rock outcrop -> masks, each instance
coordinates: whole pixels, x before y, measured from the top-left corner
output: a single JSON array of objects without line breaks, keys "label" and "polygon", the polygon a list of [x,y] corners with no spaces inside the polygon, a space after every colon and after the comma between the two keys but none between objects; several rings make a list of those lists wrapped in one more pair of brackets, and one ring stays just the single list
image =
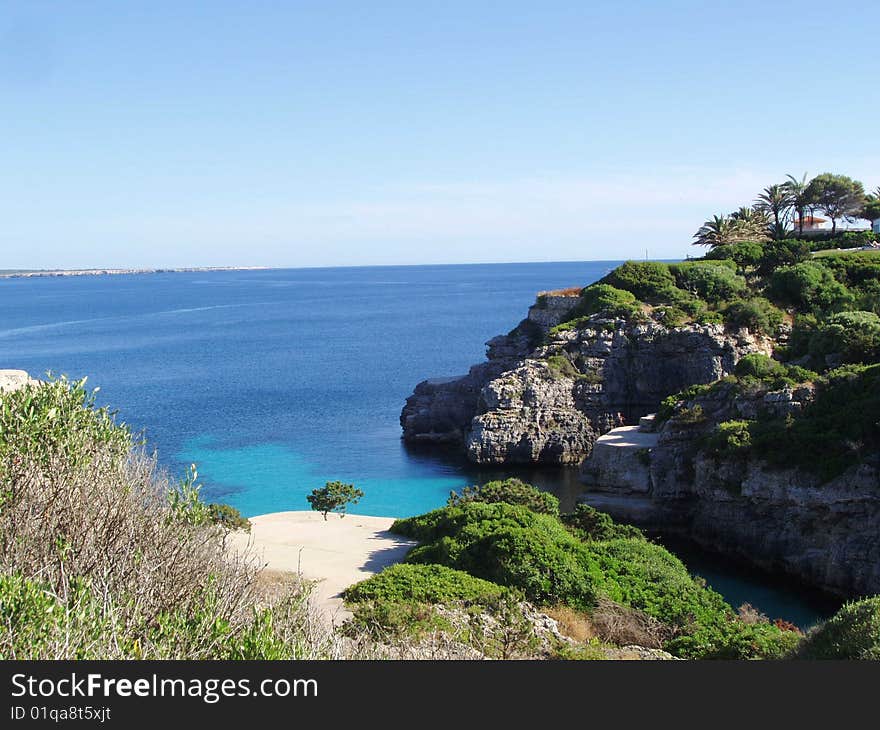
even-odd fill
[{"label": "rock outcrop", "polygon": [[696,399],[689,407],[699,404],[702,414],[699,420],[672,418],[655,434],[643,434],[656,442],[639,448],[612,447],[613,439],[632,440],[629,430],[617,429],[599,440],[591,457],[582,464],[582,475],[587,487],[583,500],[619,519],[668,533],[679,533],[709,549],[774,572],[783,573],[816,587],[848,597],[880,593],[880,461],[858,464],[836,478],[823,483],[817,476],[802,469],[772,469],[755,456],[720,456],[702,448],[703,438],[720,420],[753,416],[760,408],[779,415],[800,411],[813,395],[810,388],[787,389],[746,397],[736,397],[722,388]]},{"label": "rock outcrop", "polygon": [[770,351],[771,341],[751,335],[746,329],[731,333],[719,324],[692,324],[670,329],[654,321],[635,322],[598,316],[579,321],[580,326],[560,332],[551,328],[570,315],[578,298],[544,295],[512,333],[489,341],[487,362],[472,367],[465,377],[427,380],[418,385],[400,415],[404,439],[411,443],[445,443],[460,446],[470,461],[481,464],[522,464],[577,465],[591,450],[597,438],[614,427],[636,422],[638,418],[656,409],[663,398],[695,383],[709,383],[729,373],[745,353]]}]

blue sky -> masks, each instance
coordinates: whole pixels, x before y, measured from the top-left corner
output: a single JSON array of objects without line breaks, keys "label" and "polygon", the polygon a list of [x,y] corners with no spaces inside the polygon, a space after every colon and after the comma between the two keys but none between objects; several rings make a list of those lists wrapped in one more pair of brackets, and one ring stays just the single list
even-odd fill
[{"label": "blue sky", "polygon": [[291,266],[602,259],[685,256],[694,230],[708,215],[733,209],[788,173],[833,171],[853,175],[872,188],[880,183],[876,41],[880,7],[876,2],[611,2],[306,2],[156,1],[0,2],[0,268],[37,267],[244,265]]}]

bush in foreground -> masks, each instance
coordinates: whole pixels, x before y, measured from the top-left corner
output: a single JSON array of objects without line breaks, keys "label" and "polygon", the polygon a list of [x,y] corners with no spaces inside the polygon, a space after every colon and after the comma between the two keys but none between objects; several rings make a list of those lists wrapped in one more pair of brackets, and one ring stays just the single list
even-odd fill
[{"label": "bush in foreground", "polygon": [[82,382],[72,383],[63,379],[0,395],[0,659],[262,659],[331,657],[340,653],[333,636],[316,631],[307,603],[308,587],[294,581],[270,596],[260,589],[256,562],[225,549],[226,526],[236,516],[202,503],[192,476],[177,484],[156,469],[155,462],[134,449],[131,434],[109,411],[95,407],[94,394],[86,391]]},{"label": "bush in foreground", "polygon": [[461,602],[467,604],[486,604],[503,596],[506,591],[501,586],[475,577],[465,572],[448,568],[441,565],[424,565],[403,563],[391,566],[374,576],[350,587],[343,594],[344,600],[356,603],[366,601],[379,601],[429,603],[440,603]]},{"label": "bush in foreground", "polygon": [[876,660],[880,659],[880,596],[866,599],[846,604],[832,617],[809,633],[798,650],[798,657],[808,659],[849,659]]}]

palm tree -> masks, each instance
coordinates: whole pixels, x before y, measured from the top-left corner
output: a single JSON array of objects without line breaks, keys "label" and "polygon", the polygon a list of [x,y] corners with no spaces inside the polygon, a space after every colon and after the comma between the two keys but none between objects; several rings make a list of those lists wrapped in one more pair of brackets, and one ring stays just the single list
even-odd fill
[{"label": "palm tree", "polygon": [[789,174],[787,176],[788,180],[783,184],[787,191],[790,197],[790,208],[795,211],[798,223],[798,230],[799,234],[803,234],[803,226],[805,213],[811,207],[809,199],[806,193],[809,182],[806,171],[800,180]]},{"label": "palm tree", "polygon": [[792,196],[785,184],[775,184],[766,188],[758,195],[754,205],[755,209],[773,218],[773,223],[769,227],[770,237],[776,240],[786,237],[787,231],[788,213],[792,206]]},{"label": "palm tree", "polygon": [[694,236],[695,240],[693,245],[697,245],[708,246],[712,248],[729,244],[735,242],[734,236],[736,229],[736,222],[732,220],[729,216],[719,215],[713,215],[712,219],[705,221]]},{"label": "palm tree", "polygon": [[744,240],[746,239],[758,241],[767,239],[770,228],[770,220],[768,215],[763,211],[756,207],[743,206],[730,215],[731,220],[735,222],[737,229],[739,240]]}]

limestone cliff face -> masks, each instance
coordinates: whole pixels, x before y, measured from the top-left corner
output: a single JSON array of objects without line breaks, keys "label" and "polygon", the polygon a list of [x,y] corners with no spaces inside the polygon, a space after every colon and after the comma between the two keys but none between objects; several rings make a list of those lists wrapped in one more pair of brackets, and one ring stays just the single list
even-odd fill
[{"label": "limestone cliff face", "polygon": [[415,443],[451,443],[461,446],[471,461],[482,464],[579,464],[600,435],[656,409],[661,399],[692,384],[711,382],[731,372],[739,358],[750,352],[770,352],[771,341],[754,337],[745,330],[730,333],[721,325],[689,325],[671,329],[651,320],[641,323],[595,316],[582,322],[580,327],[550,335],[550,328],[568,317],[577,297],[544,296],[532,307],[527,318],[511,334],[490,340],[487,362],[474,366],[465,377],[420,382],[401,413],[404,440]]},{"label": "limestone cliff face", "polygon": [[769,409],[779,414],[798,412],[812,396],[809,388],[761,394],[755,397],[732,397],[722,391],[695,400],[704,414],[696,423],[687,418],[672,418],[652,440],[629,448],[614,448],[609,438],[632,441],[628,434],[613,431],[597,443],[593,456],[582,464],[582,477],[587,486],[584,500],[620,519],[667,532],[679,532],[705,547],[773,571],[785,573],[819,588],[846,596],[880,593],[880,461],[858,465],[831,481],[822,484],[818,477],[801,469],[772,469],[757,458],[717,457],[702,448],[703,438],[720,420],[752,415],[757,409]]}]

